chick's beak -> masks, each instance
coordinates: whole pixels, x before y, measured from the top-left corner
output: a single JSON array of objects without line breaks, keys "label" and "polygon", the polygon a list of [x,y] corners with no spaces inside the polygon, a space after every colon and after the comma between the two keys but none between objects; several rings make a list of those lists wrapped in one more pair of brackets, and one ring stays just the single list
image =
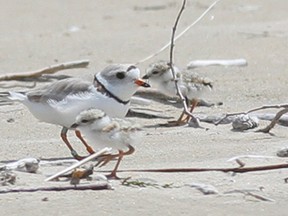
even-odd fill
[{"label": "chick's beak", "polygon": [[142,79],[149,79],[149,76],[147,74],[143,76]]},{"label": "chick's beak", "polygon": [[137,80],[136,79],[134,83],[139,86],[146,87],[144,88],[150,87],[150,85],[142,80],[138,79]]},{"label": "chick's beak", "polygon": [[76,123],[73,124],[73,126],[72,124],[70,128],[73,129],[77,128],[79,125]]}]

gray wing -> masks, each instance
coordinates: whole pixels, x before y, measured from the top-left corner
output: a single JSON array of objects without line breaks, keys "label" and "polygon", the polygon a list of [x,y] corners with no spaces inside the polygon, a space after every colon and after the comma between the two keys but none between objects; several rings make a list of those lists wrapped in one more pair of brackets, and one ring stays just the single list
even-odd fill
[{"label": "gray wing", "polygon": [[210,86],[208,87],[213,88],[213,85],[212,80],[206,77],[202,77],[197,73],[192,71],[186,70],[182,72],[183,75],[183,79],[189,82],[193,83],[193,85],[198,86],[196,85]]},{"label": "gray wing", "polygon": [[74,78],[69,78],[63,80],[57,81],[51,84],[46,85],[42,87],[35,89],[26,93],[27,96],[30,101],[39,102],[46,102],[49,100],[59,101],[63,100],[66,96],[73,94],[79,94],[84,93],[90,91],[90,89],[91,83],[80,79]]}]

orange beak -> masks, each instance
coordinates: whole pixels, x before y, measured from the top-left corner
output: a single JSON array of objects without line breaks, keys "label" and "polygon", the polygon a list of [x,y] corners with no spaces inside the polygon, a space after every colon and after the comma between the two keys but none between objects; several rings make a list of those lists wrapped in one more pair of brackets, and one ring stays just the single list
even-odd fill
[{"label": "orange beak", "polygon": [[150,85],[142,80],[138,79],[137,80],[136,79],[134,83],[139,86],[146,87],[144,88],[150,87]]}]

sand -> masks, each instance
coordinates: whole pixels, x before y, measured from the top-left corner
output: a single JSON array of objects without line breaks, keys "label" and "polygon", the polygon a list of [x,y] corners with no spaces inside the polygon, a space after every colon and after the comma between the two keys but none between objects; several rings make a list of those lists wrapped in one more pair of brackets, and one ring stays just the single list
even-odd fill
[{"label": "sand", "polygon": [[[65,71],[59,73],[90,80],[94,73],[111,63],[134,63],[158,50],[170,40],[171,28],[180,5],[180,1],[131,1],[88,1],[28,1],[2,1],[0,11],[1,27],[0,45],[1,51],[0,56],[1,74],[33,70],[61,62],[85,59],[90,59],[90,68]],[[173,188],[165,188],[148,186],[143,188],[122,186],[120,181],[111,181],[114,190],[96,191],[77,191],[4,194],[0,195],[0,205],[1,215],[115,215],[280,215],[287,215],[288,191],[284,180],[288,175],[286,169],[232,175],[219,172],[187,173],[138,173],[122,172],[118,176],[136,179],[152,179],[159,185],[172,184]],[[231,1],[223,0],[199,23],[175,43],[175,63],[184,69],[188,62],[197,59],[224,59],[245,58],[248,62],[248,67],[208,67],[196,69],[197,72],[214,80],[214,90],[205,96],[206,100],[213,102],[223,102],[222,106],[210,107],[197,107],[194,114],[218,114],[243,111],[266,104],[278,104],[287,102],[288,83],[287,74],[287,39],[288,35],[287,0],[266,1],[258,0],[252,1],[244,0]],[[238,165],[226,161],[232,157],[242,155],[256,155],[275,156],[278,150],[287,146],[287,128],[277,125],[272,131],[274,135],[251,132],[231,132],[231,125],[216,126],[205,123],[200,124],[207,129],[196,129],[185,126],[169,128],[156,126],[167,121],[162,119],[152,119],[131,118],[146,127],[143,139],[135,147],[137,152],[124,159],[120,169],[186,167],[232,167]],[[0,106],[1,118],[1,163],[27,157],[52,158],[70,157],[69,151],[59,139],[60,127],[38,122],[23,105],[15,103],[13,106]],[[17,172],[16,186],[4,186],[0,188],[47,186],[56,183],[44,183],[47,173],[53,174],[64,167],[40,168],[38,175]],[[177,29],[182,30],[196,19],[213,1],[189,1]],[[150,108],[162,110],[165,115],[177,118],[182,110],[168,105],[153,103]],[[243,159],[247,166],[253,166],[280,163],[285,163],[285,159]],[[213,185],[220,193],[212,195],[205,195],[189,186],[193,183]],[[156,57],[139,65],[143,74],[147,66],[152,62],[170,57],[167,49]],[[240,193],[225,193],[234,190],[249,190],[274,201],[263,201],[251,196]],[[71,132],[68,137],[76,143],[78,142]],[[103,168],[107,171],[113,167],[112,163]],[[260,127],[264,127],[268,122],[260,121]],[[265,111],[275,113],[276,109]],[[67,181],[62,185],[70,185]]]}]

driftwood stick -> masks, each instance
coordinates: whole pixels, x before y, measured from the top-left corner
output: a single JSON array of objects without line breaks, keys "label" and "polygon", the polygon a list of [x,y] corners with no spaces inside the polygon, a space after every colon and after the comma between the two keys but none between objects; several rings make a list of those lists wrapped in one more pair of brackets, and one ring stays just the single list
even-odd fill
[{"label": "driftwood stick", "polygon": [[240,156],[236,156],[229,159],[226,161],[230,162],[238,160],[245,158],[248,159],[246,158],[255,159],[279,159],[279,157],[273,156],[257,155],[238,155]]},{"label": "driftwood stick", "polygon": [[257,194],[253,192],[246,190],[232,190],[234,191],[230,191],[223,193],[225,194],[240,193],[244,194],[246,196],[251,196],[262,201],[266,201],[272,202],[276,201],[268,197],[266,197],[262,195]]},{"label": "driftwood stick", "polygon": [[194,123],[196,123],[196,127],[199,127],[199,124],[197,120],[192,114],[189,110],[187,105],[186,100],[182,93],[178,84],[178,80],[173,66],[174,65],[173,60],[174,49],[175,43],[174,45],[175,39],[175,35],[178,24],[182,14],[185,8],[186,2],[186,0],[183,0],[182,6],[176,18],[175,23],[172,29],[171,43],[170,48],[170,62],[169,60],[170,67],[173,77],[173,78],[175,81],[175,85],[177,92],[177,96],[178,94],[182,102],[184,108],[184,112],[191,117]]},{"label": "driftwood stick", "polygon": [[187,64],[187,69],[193,69],[199,67],[216,66],[226,66],[224,67],[233,66],[237,66],[242,67],[247,66],[247,61],[244,59],[220,59],[216,59],[214,60],[196,60],[192,61]]},{"label": "driftwood stick", "polygon": [[100,182],[102,183],[92,184],[83,185],[71,186],[73,185],[65,186],[56,186],[44,187],[26,188],[9,188],[2,190],[0,190],[0,194],[14,193],[25,192],[47,191],[58,191],[77,190],[98,190],[111,189],[111,186],[107,183],[109,182]]},{"label": "driftwood stick", "polygon": [[174,49],[175,43],[174,45],[175,40],[176,39],[174,39],[177,27],[178,24],[182,14],[185,8],[186,2],[186,0],[183,0],[183,2],[179,12],[176,18],[175,23],[172,29],[172,33],[170,47],[170,62],[169,62],[172,74],[175,81],[175,85],[177,92],[177,93],[182,101],[183,102],[184,110],[189,112],[188,109],[185,98],[182,93],[178,84],[178,79],[177,79],[175,71],[173,66],[174,62],[173,61],[174,53]]},{"label": "driftwood stick", "polygon": [[68,172],[81,166],[97,157],[103,154],[109,153],[108,152],[112,149],[110,148],[103,148],[103,149],[97,152],[78,162],[63,170],[45,179],[45,181],[50,181]]},{"label": "driftwood stick", "polygon": [[269,133],[272,128],[274,128],[274,127],[277,123],[281,117],[282,116],[286,113],[288,112],[288,106],[287,108],[280,110],[276,115],[269,125],[266,127],[257,131],[258,132]]},{"label": "driftwood stick", "polygon": [[[257,113],[252,116],[256,116],[259,119],[261,120],[270,121],[270,122],[275,118],[277,113],[276,114],[270,113]],[[285,115],[285,114],[281,116],[277,123],[278,124],[284,126],[288,126],[288,115]]]},{"label": "driftwood stick", "polygon": [[75,61],[62,63],[60,64],[54,65],[44,68],[34,71],[21,72],[17,73],[13,73],[5,74],[0,76],[0,81],[20,80],[22,80],[26,78],[35,78],[39,77],[44,74],[52,74],[57,72],[61,70],[71,69],[80,68],[84,68],[88,66],[89,62],[89,60],[78,60],[80,61]]},{"label": "driftwood stick", "polygon": [[[260,107],[254,108],[245,112],[229,113],[227,114],[217,122],[214,124],[217,125],[219,124],[228,117],[231,116],[239,115],[243,114],[245,115],[250,113],[253,112],[265,109],[270,109],[274,108],[274,109],[276,108],[277,109],[281,108],[288,109],[288,104],[281,104],[277,105],[265,105]],[[280,118],[282,116],[281,114]]]},{"label": "driftwood stick", "polygon": [[183,2],[179,12],[176,18],[175,23],[172,29],[171,41],[170,46],[170,62],[169,62],[172,74],[175,81],[175,85],[177,92],[177,93],[183,102],[184,108],[188,110],[188,109],[185,98],[184,97],[182,93],[178,84],[178,79],[177,79],[175,71],[173,66],[174,62],[173,63],[174,51],[174,46],[175,48],[174,40],[177,27],[178,24],[182,14],[185,8],[186,2],[186,0],[183,0]]},{"label": "driftwood stick", "polygon": [[288,168],[288,163],[284,163],[286,164],[280,164],[261,166],[245,167],[225,168],[174,168],[154,169],[140,169],[122,170],[118,170],[118,172],[156,172],[167,173],[186,172],[205,172],[218,171],[228,173],[226,172],[243,173],[249,172],[264,171],[271,170]]},{"label": "driftwood stick", "polygon": [[36,81],[34,81],[32,85],[22,84],[16,83],[18,84],[12,84],[8,85],[3,83],[3,84],[0,85],[0,89],[1,88],[5,89],[18,87],[25,88],[32,88],[36,87]]},{"label": "driftwood stick", "polygon": [[266,197],[262,195],[257,194],[250,192],[243,193],[245,192],[242,193],[245,194],[247,196],[248,195],[253,197],[262,201],[266,201],[273,202],[276,201],[268,197]]}]

